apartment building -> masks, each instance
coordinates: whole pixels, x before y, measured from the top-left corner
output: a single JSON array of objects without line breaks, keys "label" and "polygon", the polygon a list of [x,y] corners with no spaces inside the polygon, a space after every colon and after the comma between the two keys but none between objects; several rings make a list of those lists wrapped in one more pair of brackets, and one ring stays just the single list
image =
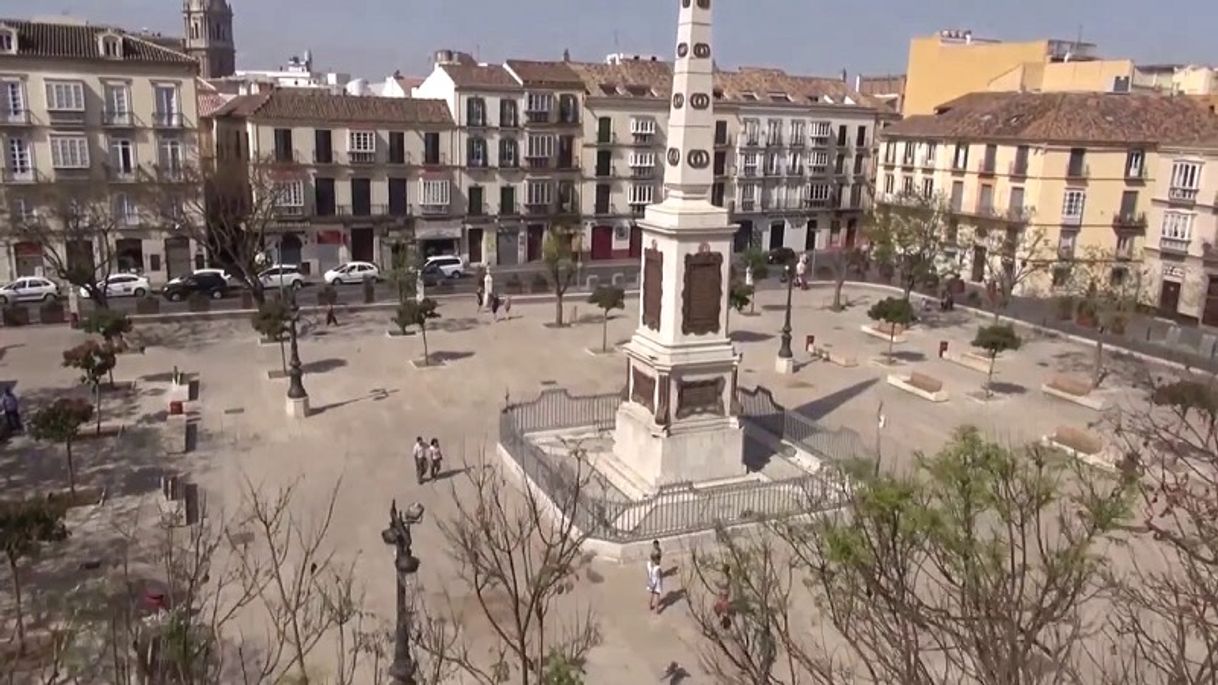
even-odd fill
[{"label": "apartment building", "polygon": [[1218,326],[1218,133],[1195,135],[1183,130],[1181,139],[1164,144],[1157,155],[1155,181],[1151,187],[1152,199],[1145,253],[1147,284],[1146,302],[1156,306],[1163,316],[1197,322],[1207,326]]},{"label": "apartment building", "polygon": [[1183,136],[1212,130],[1218,121],[1209,110],[1190,98],[1157,95],[1085,93],[985,93],[969,94],[941,106],[934,115],[910,117],[881,131],[881,157],[877,174],[877,194],[881,202],[891,202],[911,193],[940,197],[950,213],[947,241],[970,248],[948,256],[964,279],[981,283],[991,278],[984,247],[972,239],[979,233],[1004,230],[1018,250],[1039,249],[1010,256],[1053,264],[1046,279],[1029,279],[1024,287],[1035,292],[1066,284],[1071,263],[1082,258],[1110,263],[1113,280],[1123,278],[1139,267],[1153,195],[1162,183],[1159,147]]},{"label": "apartment building", "polygon": [[63,21],[0,20],[0,134],[4,155],[0,185],[0,198],[6,211],[0,215],[0,280],[41,273],[49,269],[43,249],[36,243],[21,241],[12,228],[33,221],[56,221],[48,205],[50,196],[77,196],[112,208],[103,234],[112,234],[114,243],[106,248],[92,240],[81,241],[65,252],[69,262],[94,263],[104,255],[117,254],[116,269],[142,272],[155,282],[186,273],[202,259],[198,247],[164,222],[165,211],[147,205],[187,180],[186,169],[198,156],[196,89],[197,62],[189,56],[115,28]]},{"label": "apartment building", "polygon": [[209,115],[206,122],[215,160],[220,163],[237,159],[258,171],[253,190],[274,188],[277,218],[270,231],[275,236],[268,248],[278,262],[299,264],[310,273],[320,273],[350,259],[390,264],[392,251],[412,238],[427,255],[457,253],[465,250],[463,224],[467,201],[455,179],[464,160],[457,153],[452,115],[445,101],[353,96],[310,90],[278,89],[263,93],[233,97]]}]

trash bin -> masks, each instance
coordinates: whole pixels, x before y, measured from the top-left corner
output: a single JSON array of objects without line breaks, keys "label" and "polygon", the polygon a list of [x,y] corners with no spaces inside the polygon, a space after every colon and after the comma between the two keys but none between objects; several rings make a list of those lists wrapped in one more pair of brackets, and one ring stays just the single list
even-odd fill
[{"label": "trash bin", "polygon": [[944,340],[939,342],[939,357],[943,358],[948,350],[949,346],[949,342]]}]

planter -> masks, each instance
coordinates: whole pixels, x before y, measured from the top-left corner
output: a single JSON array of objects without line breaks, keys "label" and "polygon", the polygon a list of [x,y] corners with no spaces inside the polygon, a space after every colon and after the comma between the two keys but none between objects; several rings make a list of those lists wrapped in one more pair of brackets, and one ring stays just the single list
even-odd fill
[{"label": "planter", "polygon": [[23,326],[29,324],[29,312],[27,308],[19,305],[10,305],[3,308],[0,318],[5,326]]},{"label": "planter", "polygon": [[395,329],[386,330],[386,337],[391,338],[405,338],[413,336],[415,334],[411,331],[403,332],[399,330]]},{"label": "planter", "polygon": [[39,312],[39,317],[42,324],[61,324],[66,322],[66,316],[64,306],[57,301],[53,301],[41,305]]},{"label": "planter", "polygon": [[158,314],[160,311],[160,300],[152,297],[137,298],[136,305],[136,310],[137,314]]},{"label": "planter", "polygon": [[48,501],[56,502],[68,509],[83,506],[91,506],[101,503],[106,495],[105,489],[100,487],[84,487],[78,486],[74,495],[67,490],[49,494]]}]

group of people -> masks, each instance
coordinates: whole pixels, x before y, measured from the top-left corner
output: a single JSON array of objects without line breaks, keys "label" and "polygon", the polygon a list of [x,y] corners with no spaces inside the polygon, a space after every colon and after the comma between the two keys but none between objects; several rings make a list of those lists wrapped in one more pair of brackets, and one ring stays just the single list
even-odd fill
[{"label": "group of people", "polygon": [[510,296],[502,297],[492,291],[487,291],[484,287],[480,286],[476,292],[477,304],[479,310],[486,309],[491,312],[494,320],[498,320],[500,309],[504,312],[505,318],[510,318],[511,304],[511,300]]},{"label": "group of people", "polygon": [[413,456],[415,461],[418,481],[421,485],[427,480],[429,473],[432,480],[437,480],[441,472],[443,456],[438,439],[433,437],[429,443],[425,441],[423,437],[417,436],[413,451]]}]

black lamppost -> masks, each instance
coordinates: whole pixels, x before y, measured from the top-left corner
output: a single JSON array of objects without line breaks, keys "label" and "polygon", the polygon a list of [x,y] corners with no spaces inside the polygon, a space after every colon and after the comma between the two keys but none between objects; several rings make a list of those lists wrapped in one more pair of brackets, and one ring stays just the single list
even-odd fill
[{"label": "black lamppost", "polygon": [[307,399],[308,395],[302,383],[302,371],[298,348],[298,334],[297,323],[299,316],[299,307],[296,300],[296,293],[294,288],[291,292],[289,326],[290,351],[289,372],[289,385],[287,397],[293,400]]},{"label": "black lamppost", "polygon": [[793,279],[792,266],[788,263],[784,268],[784,272],[786,276],[787,288],[784,326],[781,330],[781,343],[778,355],[779,360],[791,359],[794,357],[791,346],[792,338],[792,328],[791,323]]},{"label": "black lamppost", "polygon": [[423,505],[415,503],[399,513],[395,499],[391,505],[389,527],[381,531],[384,543],[395,546],[396,604],[396,619],[394,657],[389,673],[395,685],[416,685],[416,666],[411,658],[409,642],[412,622],[412,617],[406,594],[410,577],[417,572],[420,562],[412,553],[412,541],[411,526],[420,522],[424,512]]}]

